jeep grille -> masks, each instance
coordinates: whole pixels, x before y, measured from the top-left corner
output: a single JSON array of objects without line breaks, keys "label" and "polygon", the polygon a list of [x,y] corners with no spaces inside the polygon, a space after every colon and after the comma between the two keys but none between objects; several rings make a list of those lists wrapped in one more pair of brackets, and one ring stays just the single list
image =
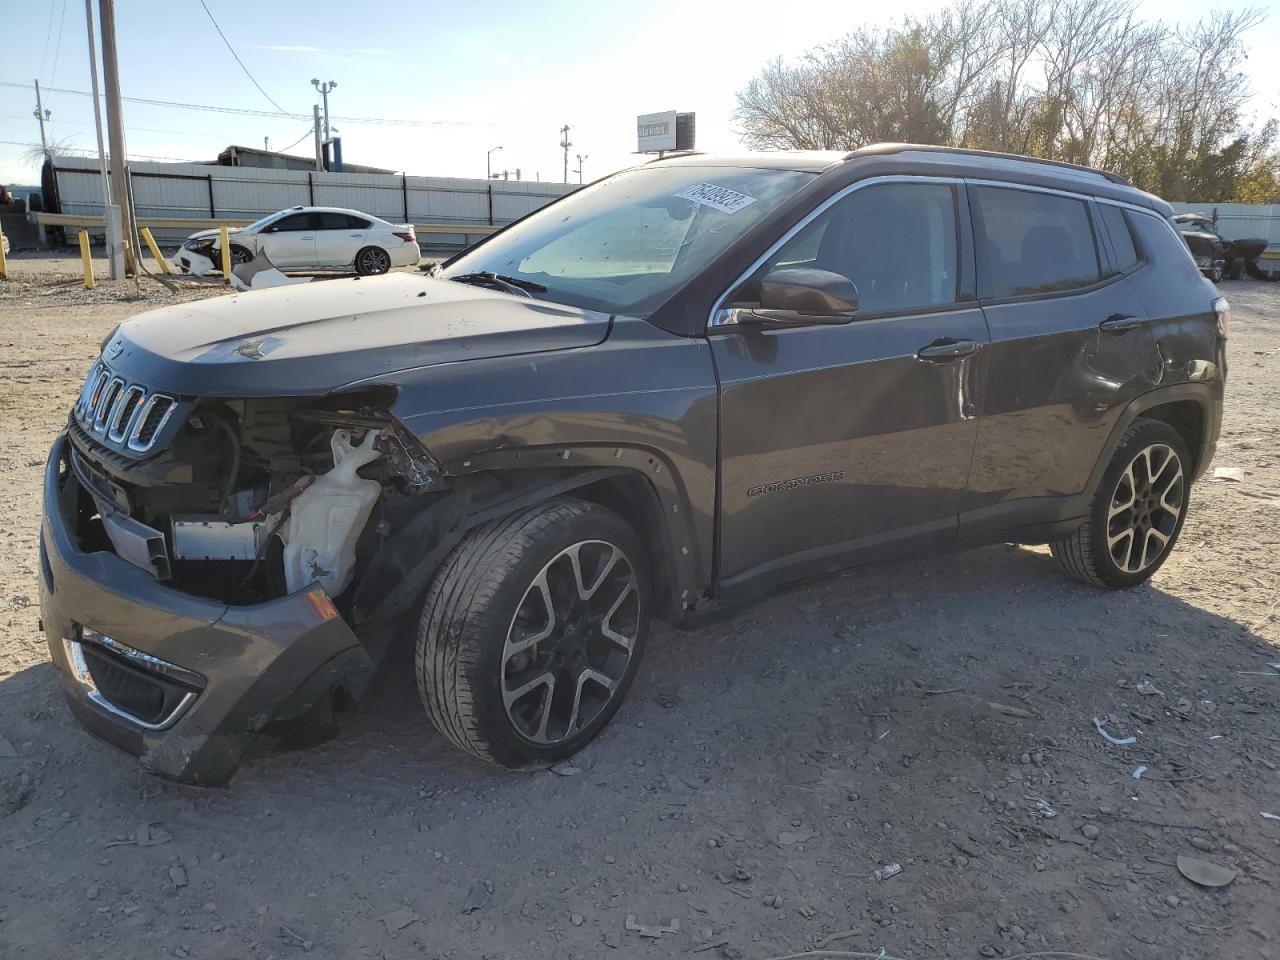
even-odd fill
[{"label": "jeep grille", "polygon": [[74,417],[92,437],[108,440],[135,453],[146,453],[177,406],[177,398],[150,391],[140,384],[132,384],[112,372],[99,361],[91,368],[74,409]]}]

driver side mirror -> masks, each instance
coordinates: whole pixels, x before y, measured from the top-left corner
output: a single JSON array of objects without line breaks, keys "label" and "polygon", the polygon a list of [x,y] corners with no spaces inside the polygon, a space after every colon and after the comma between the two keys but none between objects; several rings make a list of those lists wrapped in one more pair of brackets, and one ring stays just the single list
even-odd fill
[{"label": "driver side mirror", "polygon": [[847,277],[832,271],[803,267],[781,267],[767,272],[758,282],[758,306],[733,309],[731,323],[761,327],[777,327],[848,323],[855,318],[858,308],[858,292],[854,283]]}]

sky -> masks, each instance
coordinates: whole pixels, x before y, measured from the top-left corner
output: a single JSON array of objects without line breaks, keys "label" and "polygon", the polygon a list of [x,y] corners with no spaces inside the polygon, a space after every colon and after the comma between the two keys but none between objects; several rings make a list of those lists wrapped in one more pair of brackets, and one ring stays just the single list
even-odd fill
[{"label": "sky", "polygon": [[[198,0],[116,0],[117,33],[123,96],[273,113],[299,116],[258,116],[125,102],[128,153],[142,159],[211,160],[227,145],[264,146],[311,156],[310,113],[318,95],[309,80],[336,81],[330,108],[345,160],[428,176],[484,177],[490,147],[495,171],[520,169],[523,179],[563,180],[560,126],[570,125],[569,179],[576,180],[579,153],[587,181],[635,162],[636,115],[668,110],[697,112],[697,148],[717,153],[741,149],[732,113],[736,94],[773,56],[793,57],[862,25],[884,25],[907,14],[922,15],[941,5],[941,0],[904,0],[875,6],[842,0],[808,0],[802,6],[754,0],[645,0],[638,2],[551,0],[517,2],[377,4],[353,0],[204,0],[258,86],[242,71]],[[32,78],[44,86],[49,136],[81,151],[96,149],[91,97],[69,91],[90,90],[84,0],[0,0],[6,39],[0,63],[0,183],[34,183],[37,169],[21,156],[39,137]],[[1270,16],[1249,36],[1251,79],[1259,118],[1280,112],[1280,0],[1262,0]],[[1184,0],[1138,0],[1142,16],[1176,24],[1234,6]]]}]

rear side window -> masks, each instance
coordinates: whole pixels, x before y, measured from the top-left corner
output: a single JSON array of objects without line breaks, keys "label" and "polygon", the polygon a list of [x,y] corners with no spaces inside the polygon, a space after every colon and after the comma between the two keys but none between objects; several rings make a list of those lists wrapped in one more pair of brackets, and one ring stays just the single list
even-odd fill
[{"label": "rear side window", "polygon": [[1119,207],[1104,203],[1099,205],[1101,216],[1114,251],[1117,271],[1123,273],[1139,263],[1141,259],[1138,255],[1125,212]]},{"label": "rear side window", "polygon": [[1064,291],[1087,286],[1100,279],[1100,266],[1087,206],[1083,201],[1057,195],[1005,188],[971,187],[980,298],[989,299]]},{"label": "rear side window", "polygon": [[765,269],[790,266],[812,267],[838,273],[851,279],[859,292],[859,314],[895,312],[953,304],[957,298],[957,235],[954,192],[950,185],[891,183],[867,186],[849,193],[805,226],[772,257]]},{"label": "rear side window", "polygon": [[1125,213],[1126,218],[1132,225],[1142,257],[1162,270],[1184,273],[1186,279],[1199,279],[1199,271],[1184,240],[1167,221],[1155,215]]}]

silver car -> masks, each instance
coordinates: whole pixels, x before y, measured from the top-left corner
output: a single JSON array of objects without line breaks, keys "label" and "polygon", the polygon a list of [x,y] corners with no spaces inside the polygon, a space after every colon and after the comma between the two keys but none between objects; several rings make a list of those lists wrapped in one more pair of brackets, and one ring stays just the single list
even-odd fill
[{"label": "silver car", "polygon": [[[247,226],[228,231],[232,265],[250,262],[259,252],[264,252],[274,265],[283,270],[352,270],[361,275],[384,274],[393,267],[417,265],[420,251],[413,225],[395,224],[359,211],[340,208],[298,206],[269,215]],[[198,274],[221,267],[220,230],[212,229],[195,233],[183,243],[173,260],[180,271]]]}]

